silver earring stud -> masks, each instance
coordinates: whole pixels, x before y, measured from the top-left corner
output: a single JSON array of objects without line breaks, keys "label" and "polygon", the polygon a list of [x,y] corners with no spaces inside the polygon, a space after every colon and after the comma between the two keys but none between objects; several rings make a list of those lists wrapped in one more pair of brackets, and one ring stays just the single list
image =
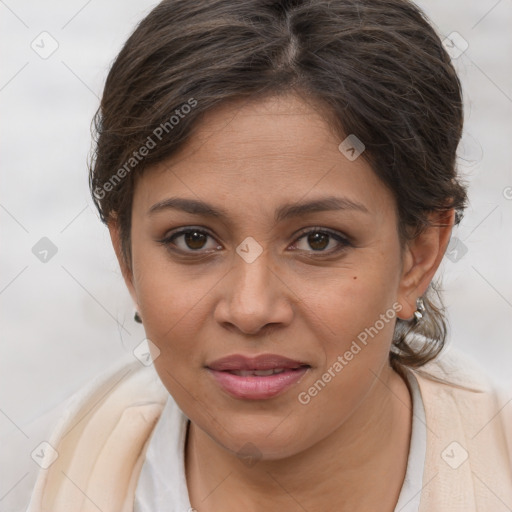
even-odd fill
[{"label": "silver earring stud", "polygon": [[417,309],[414,313],[414,315],[416,322],[419,322],[423,317],[426,310],[423,299],[420,297],[416,300]]}]

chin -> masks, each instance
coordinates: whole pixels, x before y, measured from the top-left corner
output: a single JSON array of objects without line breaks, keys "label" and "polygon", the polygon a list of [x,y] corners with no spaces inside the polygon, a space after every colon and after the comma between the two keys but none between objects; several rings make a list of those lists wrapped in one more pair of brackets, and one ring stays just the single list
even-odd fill
[{"label": "chin", "polygon": [[212,423],[208,424],[209,431],[197,424],[204,432],[218,444],[244,461],[245,457],[249,460],[278,460],[292,456],[305,449],[290,441],[294,439],[301,439],[301,445],[305,442],[299,432],[290,432],[289,428],[283,425],[283,416],[266,419],[249,416],[244,419],[237,418],[230,421],[228,415],[224,415],[223,427],[217,427],[215,432],[211,432]]}]

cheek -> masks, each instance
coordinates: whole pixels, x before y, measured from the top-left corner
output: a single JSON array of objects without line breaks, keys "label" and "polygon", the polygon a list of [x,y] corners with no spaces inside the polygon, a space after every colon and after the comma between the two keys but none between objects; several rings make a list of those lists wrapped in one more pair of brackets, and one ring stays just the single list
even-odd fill
[{"label": "cheek", "polygon": [[165,251],[160,247],[137,246],[134,242],[133,259],[134,285],[140,312],[143,319],[146,336],[160,349],[159,364],[166,360],[171,365],[181,354],[185,356],[192,346],[199,320],[198,316],[204,314],[201,310],[205,293],[212,285],[208,286],[210,279],[198,277],[198,273],[186,267],[170,263]]},{"label": "cheek", "polygon": [[365,385],[359,376],[365,375],[371,378],[370,369],[377,373],[387,360],[396,321],[396,314],[400,307],[393,292],[393,285],[384,280],[373,279],[369,274],[366,278],[351,279],[332,287],[329,293],[324,294],[321,301],[316,303],[314,307],[317,314],[328,328],[324,329],[319,344],[325,355],[325,362],[321,372],[332,372],[325,378],[330,381],[333,373],[346,375],[344,379],[331,380],[341,385],[343,380],[348,379],[343,385],[352,390]]},{"label": "cheek", "polygon": [[[322,397],[314,400],[318,406],[328,407],[330,401],[343,394],[348,410],[363,397],[373,383],[375,376],[387,362],[397,316],[400,306],[397,301],[397,291],[400,278],[400,268],[397,257],[386,256],[384,251],[374,252],[368,251],[356,264],[342,272],[324,288],[324,293],[317,295],[311,306],[327,328],[323,331],[318,348],[322,350],[325,362],[315,378],[323,380],[317,386],[326,384],[327,392],[322,391]],[[393,255],[394,247],[388,247],[388,254]],[[316,381],[310,379],[304,386],[312,385]]]},{"label": "cheek", "polygon": [[178,272],[174,269],[160,269],[153,267],[153,269],[145,271],[138,276],[137,285],[137,294],[146,333],[159,347],[161,351],[175,350],[180,351],[193,346],[194,337],[201,324],[205,322],[205,305],[208,299],[207,294],[213,285],[208,278],[196,279],[184,272]]},{"label": "cheek", "polygon": [[164,247],[150,239],[143,227],[134,225],[133,230],[132,255],[133,263],[134,286],[147,335],[152,334],[156,342],[164,339],[176,329],[183,329],[182,325],[190,321],[190,317],[195,315],[195,308],[199,305],[207,290],[213,286],[214,280],[208,269],[202,272],[198,270],[202,266],[188,265],[181,265],[172,261],[168,252]]},{"label": "cheek", "polygon": [[139,303],[146,336],[158,349],[158,355],[154,361],[155,368],[167,390],[183,408],[194,407],[193,396],[199,398],[200,392],[195,384],[201,367],[204,363],[200,340],[205,338],[201,333],[207,320],[208,311],[206,291],[212,288],[199,282],[192,282],[185,274],[174,271],[160,272],[154,268],[140,275],[138,283]]},{"label": "cheek", "polygon": [[[316,311],[341,344],[340,349],[378,321],[378,327],[382,334],[381,339],[392,333],[392,323],[389,317],[395,318],[395,310],[393,306],[397,299],[397,294],[400,278],[400,267],[398,263],[398,256],[393,256],[393,246],[388,249],[362,252],[347,269],[331,270],[330,277],[323,280],[323,286],[319,287],[320,282],[305,283],[304,289],[309,289],[310,307]],[[382,314],[387,314],[385,326],[379,320]]]},{"label": "cheek", "polygon": [[[317,312],[324,315],[323,320],[329,324],[329,333],[319,341],[319,349],[324,353],[324,363],[311,374],[308,379],[301,382],[296,394],[298,413],[304,417],[304,425],[308,425],[308,418],[322,418],[321,431],[326,435],[344,423],[362,403],[379,381],[377,377],[384,366],[388,364],[389,352],[399,305],[395,302],[391,284],[384,279],[378,280],[369,273],[367,277],[339,283],[338,292],[333,288],[333,292],[324,298],[323,302],[317,304]],[[300,434],[306,443],[313,442],[319,432],[306,429]]]}]

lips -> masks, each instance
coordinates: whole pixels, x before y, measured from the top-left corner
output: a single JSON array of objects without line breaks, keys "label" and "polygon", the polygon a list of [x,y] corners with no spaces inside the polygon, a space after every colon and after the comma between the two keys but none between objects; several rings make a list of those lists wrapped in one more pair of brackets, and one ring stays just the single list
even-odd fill
[{"label": "lips", "polygon": [[272,398],[283,393],[301,380],[311,367],[309,364],[274,354],[264,354],[254,357],[235,354],[214,361],[206,366],[214,381],[227,393],[233,397],[244,400],[260,400]]},{"label": "lips", "polygon": [[302,361],[294,360],[275,354],[262,354],[254,357],[238,354],[234,354],[214,361],[205,366],[213,370],[220,371],[226,371],[241,375],[270,375],[274,373],[279,373],[282,371],[296,369],[303,367],[309,367],[310,365]]}]

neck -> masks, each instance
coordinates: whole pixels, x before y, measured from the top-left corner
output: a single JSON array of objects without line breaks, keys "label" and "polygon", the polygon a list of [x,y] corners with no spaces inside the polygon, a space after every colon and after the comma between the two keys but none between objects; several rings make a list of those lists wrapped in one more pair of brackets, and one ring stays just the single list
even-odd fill
[{"label": "neck", "polygon": [[335,502],[338,510],[365,511],[369,510],[394,511],[406,471],[412,423],[412,403],[408,387],[402,378],[389,367],[385,367],[360,407],[330,435],[304,451],[280,460],[261,460],[252,466],[245,465],[235,456],[220,446],[191,422],[187,439],[185,465],[191,505],[201,512],[229,512],[242,509],[246,512],[268,509],[284,512],[296,511],[300,505],[309,512],[330,510]]}]

